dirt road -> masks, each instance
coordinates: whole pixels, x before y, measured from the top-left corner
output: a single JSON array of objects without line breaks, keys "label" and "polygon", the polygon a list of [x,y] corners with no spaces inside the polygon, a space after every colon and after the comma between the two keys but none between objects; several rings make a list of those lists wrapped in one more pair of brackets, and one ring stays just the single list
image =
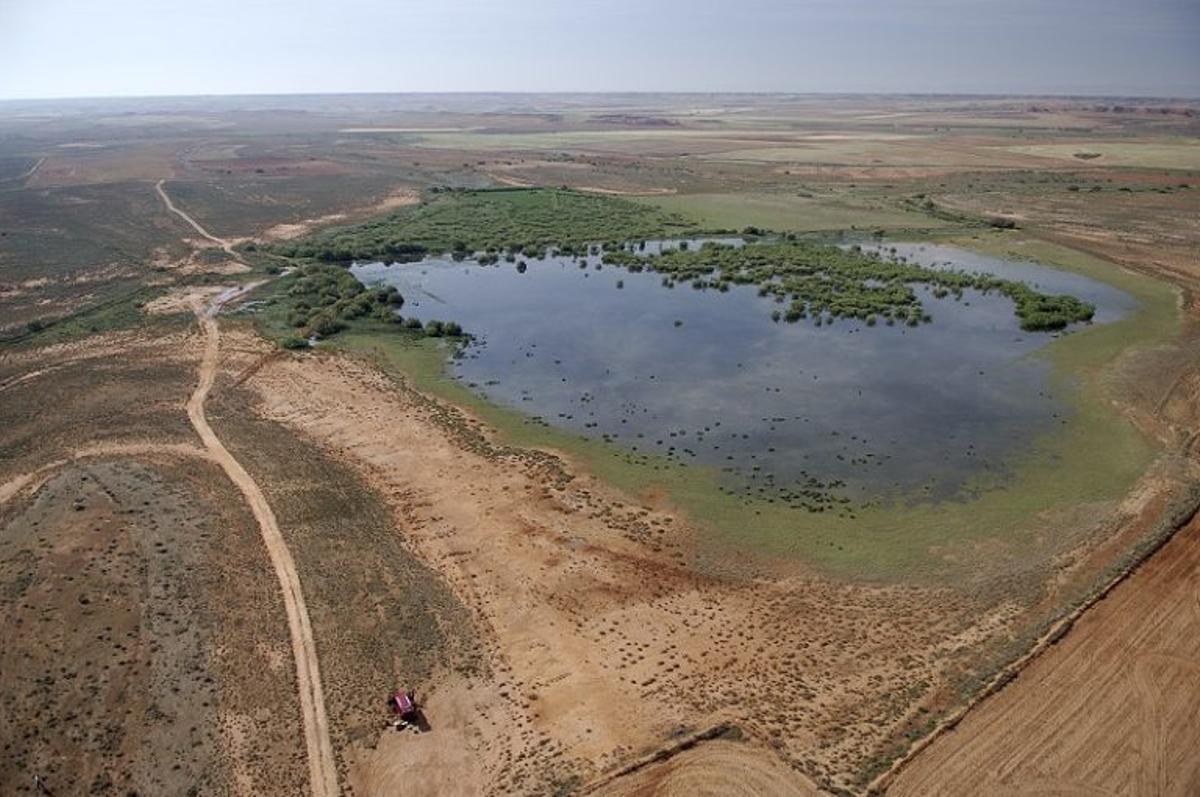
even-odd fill
[{"label": "dirt road", "polygon": [[159,180],[156,184],[156,190],[162,200],[169,211],[178,216],[186,222],[204,238],[217,244],[233,258],[238,259],[237,253],[234,251],[232,242],[218,237],[209,232],[192,217],[174,204],[163,187],[166,180]]},{"label": "dirt road", "polygon": [[1080,619],[1067,637],[1024,670],[1017,681],[967,715],[963,722],[920,754],[900,774],[888,793],[894,795],[1009,794],[1124,794],[1195,795],[1200,789],[1200,694],[1200,519],[1195,519],[1149,561]]},{"label": "dirt road", "polygon": [[288,618],[297,677],[310,771],[311,790],[314,797],[333,797],[339,793],[335,760],[330,739],[316,649],[304,596],[294,562],[280,531],[274,514],[261,489],[245,469],[228,451],[213,431],[206,418],[204,404],[215,378],[219,356],[219,329],[215,317],[222,305],[247,291],[251,285],[225,291],[206,304],[200,299],[193,300],[193,308],[204,332],[205,344],[198,385],[187,403],[187,411],[192,424],[207,450],[245,497],[260,527],[263,541],[280,584]]},{"label": "dirt road", "polygon": [[28,180],[34,176],[44,163],[47,158],[41,157],[27,170],[19,175],[1,180],[0,183],[12,182],[13,183],[22,183]]},{"label": "dirt road", "polygon": [[[204,350],[199,373],[199,381],[187,404],[187,412],[192,425],[211,456],[243,494],[260,528],[262,539],[279,582],[287,614],[294,658],[310,773],[311,792],[316,797],[336,797],[339,793],[336,764],[331,743],[315,642],[301,585],[294,561],[281,533],[275,516],[259,485],[225,447],[208,423],[204,406],[218,370],[220,333],[216,317],[222,306],[253,288],[255,283],[227,289],[206,302],[201,294],[193,296],[190,303],[204,334]],[[169,210],[183,219],[205,238],[216,243],[236,259],[231,243],[212,234],[171,201],[159,180],[156,190]]]}]

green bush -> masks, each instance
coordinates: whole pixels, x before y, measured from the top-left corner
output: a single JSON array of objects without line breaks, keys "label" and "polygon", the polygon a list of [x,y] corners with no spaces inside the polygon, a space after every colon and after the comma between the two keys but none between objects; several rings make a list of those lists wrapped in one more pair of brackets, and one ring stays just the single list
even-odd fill
[{"label": "green bush", "polygon": [[311,319],[309,327],[312,332],[321,337],[329,337],[346,328],[345,323],[330,315],[319,314]]}]

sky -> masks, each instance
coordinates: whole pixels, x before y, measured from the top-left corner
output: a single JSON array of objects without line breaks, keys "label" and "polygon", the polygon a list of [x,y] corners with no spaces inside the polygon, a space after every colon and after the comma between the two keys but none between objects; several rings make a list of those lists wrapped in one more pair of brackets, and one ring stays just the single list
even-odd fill
[{"label": "sky", "polygon": [[1200,0],[339,0],[0,0],[0,99],[62,97],[345,92],[572,91],[694,91],[1087,94],[1200,97]]}]

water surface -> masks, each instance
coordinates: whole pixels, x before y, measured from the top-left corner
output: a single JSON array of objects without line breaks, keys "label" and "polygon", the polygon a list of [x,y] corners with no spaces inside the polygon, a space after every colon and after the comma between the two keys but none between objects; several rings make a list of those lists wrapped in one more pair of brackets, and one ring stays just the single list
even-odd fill
[{"label": "water surface", "polygon": [[[651,454],[722,469],[728,488],[759,493],[802,507],[815,502],[794,492],[798,485],[861,500],[887,496],[952,497],[977,475],[1000,476],[1032,439],[1064,422],[1068,403],[1048,390],[1048,362],[1029,355],[1052,340],[1051,334],[1021,332],[1009,299],[967,291],[960,302],[917,288],[933,323],[916,327],[875,325],[844,318],[817,328],[811,319],[793,324],[771,321],[774,300],[758,296],[755,286],[734,286],[727,292],[663,286],[661,274],[628,272],[590,257],[583,268],[572,258],[529,260],[523,274],[510,262],[487,266],[438,258],[408,265],[358,264],[352,268],[362,282],[395,284],[405,297],[404,316],[457,321],[477,338],[461,358],[451,361],[450,372],[491,401],[516,408],[569,432],[612,441],[636,455]],[[1109,323],[1134,309],[1133,298],[1101,282],[1031,263],[1006,261],[947,246],[895,244],[898,252],[917,262],[983,271],[1029,282],[1044,291],[1070,293],[1097,305],[1096,323]]]}]

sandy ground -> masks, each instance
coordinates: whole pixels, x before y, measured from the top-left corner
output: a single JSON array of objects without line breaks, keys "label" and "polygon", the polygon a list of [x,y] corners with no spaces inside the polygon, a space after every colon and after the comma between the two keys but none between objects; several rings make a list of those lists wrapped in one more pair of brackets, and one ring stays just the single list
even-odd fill
[{"label": "sandy ground", "polygon": [[418,191],[405,189],[391,194],[378,203],[349,211],[330,214],[297,222],[277,224],[264,231],[260,238],[267,241],[282,240],[290,240],[305,235],[318,227],[348,220],[357,217],[384,213],[400,208],[416,204],[421,200]]},{"label": "sandy ground", "polygon": [[1062,642],[1030,665],[1013,684],[979,706],[953,731],[940,738],[901,773],[888,793],[898,795],[949,795],[986,792],[992,794],[1123,794],[1192,795],[1200,793],[1200,602],[1200,520],[1194,520],[1142,568],[1084,616]]}]

